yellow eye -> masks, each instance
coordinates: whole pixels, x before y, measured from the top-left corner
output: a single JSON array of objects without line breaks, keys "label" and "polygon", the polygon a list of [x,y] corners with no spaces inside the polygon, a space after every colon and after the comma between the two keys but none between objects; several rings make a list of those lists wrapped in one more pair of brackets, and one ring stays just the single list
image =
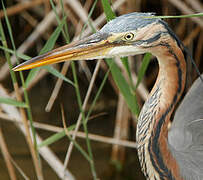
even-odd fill
[{"label": "yellow eye", "polygon": [[134,34],[130,32],[130,33],[125,34],[124,39],[128,41],[133,40],[134,36]]}]

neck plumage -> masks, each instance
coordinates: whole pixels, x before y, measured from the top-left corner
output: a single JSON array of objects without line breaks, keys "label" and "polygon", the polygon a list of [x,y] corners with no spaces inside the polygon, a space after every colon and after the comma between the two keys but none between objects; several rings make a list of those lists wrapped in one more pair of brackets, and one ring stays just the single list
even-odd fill
[{"label": "neck plumage", "polygon": [[181,96],[184,89],[186,76],[186,64],[184,56],[180,48],[177,43],[174,39],[170,38],[167,43],[154,47],[151,52],[157,57],[159,65],[159,73],[155,84],[151,92],[150,91],[150,96],[143,107],[138,120],[137,131],[138,154],[142,169],[146,177],[151,180],[156,179],[173,179],[177,180],[182,179],[178,173],[178,167],[173,158],[168,148],[168,131],[171,123],[170,118],[176,104]]}]

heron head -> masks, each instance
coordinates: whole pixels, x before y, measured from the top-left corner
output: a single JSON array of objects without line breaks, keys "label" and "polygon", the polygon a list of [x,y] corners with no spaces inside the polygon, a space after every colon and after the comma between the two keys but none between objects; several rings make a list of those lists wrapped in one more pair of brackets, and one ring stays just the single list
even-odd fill
[{"label": "heron head", "polygon": [[51,51],[45,54],[38,56],[19,65],[14,68],[13,70],[17,71],[29,69],[45,65],[50,64],[71,60],[86,60],[93,59],[106,58],[118,56],[127,56],[131,55],[142,54],[146,52],[150,52],[149,48],[155,46],[157,41],[159,41],[161,36],[166,30],[163,24],[164,22],[157,18],[152,18],[153,14],[149,13],[132,13],[120,16],[109,22],[99,31],[92,35],[79,41],[75,42],[69,44]]}]

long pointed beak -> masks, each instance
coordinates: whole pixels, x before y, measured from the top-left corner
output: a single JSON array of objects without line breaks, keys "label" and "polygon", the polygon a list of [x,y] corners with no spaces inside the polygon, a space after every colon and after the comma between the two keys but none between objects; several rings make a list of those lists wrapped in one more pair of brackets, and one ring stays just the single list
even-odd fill
[{"label": "long pointed beak", "polygon": [[47,53],[33,58],[13,68],[14,71],[18,71],[25,70],[45,65],[62,62],[62,61],[77,60],[81,60],[96,59],[108,56],[108,52],[114,47],[119,45],[115,43],[113,43],[111,35],[98,32],[84,39],[77,42],[74,42],[70,44],[64,46],[51,51]]}]

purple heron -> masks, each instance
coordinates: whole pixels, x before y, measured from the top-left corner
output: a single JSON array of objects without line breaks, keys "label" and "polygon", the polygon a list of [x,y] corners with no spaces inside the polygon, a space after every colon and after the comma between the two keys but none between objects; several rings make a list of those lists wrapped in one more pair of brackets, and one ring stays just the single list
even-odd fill
[{"label": "purple heron", "polygon": [[15,67],[14,70],[19,71],[49,64],[72,60],[85,60],[119,56],[125,56],[141,54],[148,52],[152,53],[157,58],[159,66],[159,71],[157,79],[148,99],[145,103],[139,116],[138,121],[136,135],[136,139],[138,146],[138,155],[142,170],[145,176],[149,180],[203,180],[203,83],[199,78],[194,84],[174,114],[175,105],[179,102],[185,86],[186,76],[186,58],[184,54],[185,49],[182,43],[164,21],[158,18],[153,18],[151,13],[130,13],[116,18],[108,23],[99,31],[92,35],[77,42],[72,43],[59,48],[42,55],[36,57]]}]

